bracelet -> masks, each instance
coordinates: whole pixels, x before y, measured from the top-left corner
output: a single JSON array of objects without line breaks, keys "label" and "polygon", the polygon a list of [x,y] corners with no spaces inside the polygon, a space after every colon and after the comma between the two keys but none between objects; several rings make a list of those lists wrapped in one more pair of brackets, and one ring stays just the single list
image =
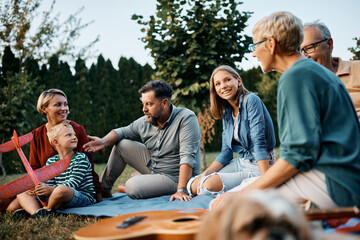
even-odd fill
[{"label": "bracelet", "polygon": [[177,192],[181,192],[187,194],[188,194],[188,192],[186,188],[181,188],[177,190]]}]

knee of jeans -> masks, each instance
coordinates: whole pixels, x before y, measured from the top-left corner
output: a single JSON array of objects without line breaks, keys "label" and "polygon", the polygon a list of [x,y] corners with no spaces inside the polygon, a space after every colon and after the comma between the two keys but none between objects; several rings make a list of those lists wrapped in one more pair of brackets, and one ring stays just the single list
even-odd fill
[{"label": "knee of jeans", "polygon": [[141,197],[140,190],[139,192],[140,186],[138,182],[133,180],[135,178],[130,178],[125,184],[125,192],[130,198],[135,199],[140,199]]},{"label": "knee of jeans", "polygon": [[194,196],[195,195],[192,191],[192,185],[194,181],[198,176],[197,176],[190,178],[190,180],[188,182],[186,187],[188,192],[190,195],[190,196]]},{"label": "knee of jeans", "polygon": [[[202,187],[208,189],[210,191],[214,191],[218,192],[222,190],[224,186],[224,185],[221,178],[220,178],[216,173],[208,178],[202,183]],[[217,180],[218,178],[220,181],[220,182]],[[215,178],[216,176],[216,180]]]},{"label": "knee of jeans", "polygon": [[214,191],[215,189],[213,188],[214,186],[208,183],[210,182],[206,181],[211,177],[218,174],[214,173],[209,175],[205,177],[204,177],[200,183],[200,188],[199,195],[211,195],[215,196],[224,192],[224,185],[222,180],[221,177],[219,177],[221,181],[222,186],[220,191]]}]

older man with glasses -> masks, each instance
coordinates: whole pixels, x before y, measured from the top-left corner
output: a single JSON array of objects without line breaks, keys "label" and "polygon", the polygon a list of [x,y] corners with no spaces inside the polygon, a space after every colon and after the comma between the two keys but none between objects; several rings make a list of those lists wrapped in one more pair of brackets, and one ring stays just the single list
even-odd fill
[{"label": "older man with glasses", "polygon": [[331,34],[329,30],[325,24],[316,20],[315,22],[304,24],[304,39],[301,45],[301,53],[305,56],[312,59],[317,62],[324,66],[336,74],[341,80],[343,82],[349,93],[355,106],[357,113],[360,119],[360,61],[344,61],[340,58],[336,57],[332,57],[333,45],[333,39],[331,38]]}]

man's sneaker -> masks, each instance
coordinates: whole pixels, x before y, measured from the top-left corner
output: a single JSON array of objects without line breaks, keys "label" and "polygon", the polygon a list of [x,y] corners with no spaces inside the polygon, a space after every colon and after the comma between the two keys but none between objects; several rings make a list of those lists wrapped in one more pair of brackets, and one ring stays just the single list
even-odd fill
[{"label": "man's sneaker", "polygon": [[50,208],[49,210],[42,208],[38,209],[33,215],[30,216],[35,219],[38,218],[42,218],[42,217],[54,215],[54,210],[53,212]]},{"label": "man's sneaker", "polygon": [[12,215],[13,219],[17,220],[24,219],[28,219],[31,215],[23,209],[22,208],[20,209],[16,209],[18,210],[14,211]]}]

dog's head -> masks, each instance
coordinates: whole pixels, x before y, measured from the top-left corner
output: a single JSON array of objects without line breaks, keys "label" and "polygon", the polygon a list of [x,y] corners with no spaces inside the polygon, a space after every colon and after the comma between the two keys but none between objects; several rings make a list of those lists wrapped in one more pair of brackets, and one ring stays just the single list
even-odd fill
[{"label": "dog's head", "polygon": [[264,240],[307,240],[312,239],[310,228],[303,215],[297,207],[291,204],[273,191],[255,191],[237,196],[226,200],[219,206],[206,215],[204,219],[197,239],[200,240],[218,240],[222,239],[226,240],[239,239]]}]

